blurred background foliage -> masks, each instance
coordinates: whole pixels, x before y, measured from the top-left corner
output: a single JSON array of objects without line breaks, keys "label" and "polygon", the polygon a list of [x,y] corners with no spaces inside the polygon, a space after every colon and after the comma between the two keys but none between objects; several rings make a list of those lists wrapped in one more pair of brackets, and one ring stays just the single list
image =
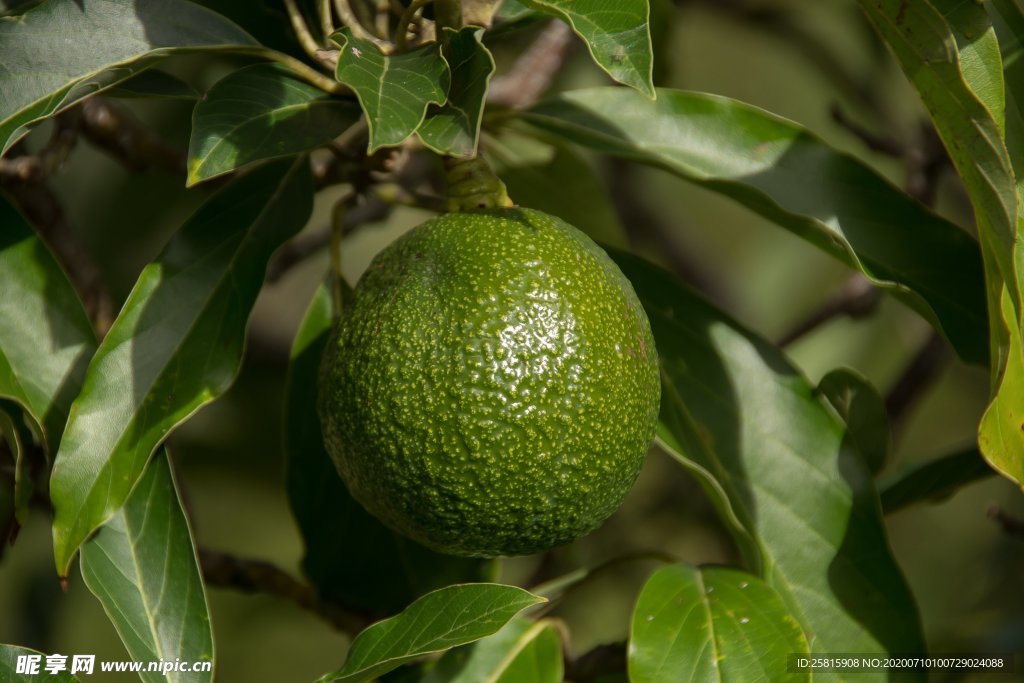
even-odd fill
[{"label": "blurred background foliage", "polygon": [[[604,241],[624,243],[677,273],[748,327],[776,341],[841,291],[850,271],[804,242],[723,198],[655,170],[591,158],[508,134],[485,140],[518,202],[562,215]],[[852,1],[657,0],[652,3],[657,85],[726,95],[793,119],[841,149],[865,159],[900,187],[907,183],[907,162],[867,148],[835,112],[886,140],[925,150],[932,145],[920,103]],[[188,422],[169,440],[200,546],[267,561],[298,575],[303,548],[285,493],[281,421],[288,348],[308,301],[327,268],[326,253],[309,259],[266,288],[255,311],[244,369],[232,391]],[[993,507],[1024,517],[1024,499],[1009,481],[994,477],[966,487],[949,500],[896,512],[887,518],[892,547],[914,590],[933,652],[1024,651],[1024,541],[1006,534],[988,514]],[[53,184],[83,246],[100,267],[116,302],[124,301],[141,269],[210,190],[202,187],[186,192],[181,178],[156,168],[135,173],[97,150],[81,144]],[[500,580],[525,582],[557,575],[631,552],[658,550],[695,564],[735,561],[734,549],[700,488],[681,468],[653,448],[644,471],[621,510],[592,536],[543,556],[502,561]],[[95,653],[99,659],[128,659],[115,632],[75,571],[66,595],[54,575],[47,517],[36,512],[0,564],[0,642],[15,642],[54,654]],[[306,681],[340,664],[348,642],[319,618],[279,598],[210,588],[220,681]],[[854,367],[886,395],[931,336],[927,325],[906,307],[886,296],[864,319],[836,318],[786,348],[813,383],[838,366]],[[964,365],[948,354],[937,358],[937,372],[911,407],[894,422],[894,456],[881,477],[882,482],[971,443],[988,394],[985,370]],[[617,565],[578,588],[554,611],[570,625],[574,653],[626,638],[633,601],[654,560]],[[278,2],[211,0],[204,3],[230,16],[268,45],[299,55]],[[376,252],[428,214],[400,208],[387,221],[363,226],[344,243],[344,272],[353,284]],[[121,99],[140,120],[176,147],[187,148],[192,101]],[[179,56],[167,68],[202,92],[239,62]],[[951,168],[937,176],[935,209],[970,230],[971,210]],[[576,44],[554,86],[564,90],[606,81]],[[541,29],[534,24],[511,32],[494,45],[500,73]],[[342,187],[321,192],[309,230],[321,230]],[[45,126],[29,137],[29,147],[42,145],[49,133]],[[96,674],[93,682],[125,680],[125,674]]]}]

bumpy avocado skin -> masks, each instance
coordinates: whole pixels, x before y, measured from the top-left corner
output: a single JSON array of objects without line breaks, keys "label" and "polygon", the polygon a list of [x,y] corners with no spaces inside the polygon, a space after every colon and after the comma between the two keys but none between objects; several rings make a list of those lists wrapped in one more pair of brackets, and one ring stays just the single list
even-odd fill
[{"label": "bumpy avocado skin", "polygon": [[654,434],[660,397],[657,355],[648,320],[629,282],[602,249],[577,229],[550,215],[528,209],[500,209],[443,215],[418,226],[379,254],[358,284],[328,344],[321,367],[319,410],[326,446],[354,498],[391,528],[440,552],[477,557],[530,554],[578,539],[600,525],[620,504],[636,478]]}]

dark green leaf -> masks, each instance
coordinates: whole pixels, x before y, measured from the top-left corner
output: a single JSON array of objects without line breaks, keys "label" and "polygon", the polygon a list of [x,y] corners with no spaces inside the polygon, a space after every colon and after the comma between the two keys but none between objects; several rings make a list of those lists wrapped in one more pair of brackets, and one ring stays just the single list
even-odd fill
[{"label": "dark green leaf", "polygon": [[756,577],[736,569],[711,567],[697,568],[680,564],[661,568],[646,583],[638,599],[633,615],[628,653],[629,676],[632,683],[693,682],[717,681],[743,683],[749,681],[810,681],[810,672],[787,673],[788,655],[809,653],[808,643],[800,626],[771,587]]},{"label": "dark green leaf", "polygon": [[381,147],[401,144],[419,128],[424,119],[428,106],[432,104],[441,105],[445,103],[451,76],[448,64],[442,55],[440,43],[431,43],[398,55],[383,55],[371,42],[353,37],[347,28],[331,37],[340,48],[336,70],[336,78],[355,92],[366,115],[369,134],[369,148],[371,152]]},{"label": "dark green leaf", "polygon": [[252,65],[233,72],[216,83],[197,104],[194,110],[192,132],[188,155],[189,185],[232,171],[253,162],[301,153],[328,143],[356,122],[361,114],[356,103],[335,98],[299,79],[282,66],[264,63]]},{"label": "dark green leaf", "polygon": [[158,58],[177,51],[258,47],[249,35],[216,13],[184,0],[152,0],[145,2],[126,2],[122,0],[49,0],[32,8],[15,20],[0,21],[0,91],[5,95],[0,100],[0,156],[35,123],[67,108],[79,100],[111,86],[154,64]]},{"label": "dark green leaf", "polygon": [[561,641],[551,622],[541,621],[536,622],[520,618],[511,621],[499,631],[470,645],[451,650],[444,655],[422,680],[421,683],[562,683],[564,666]]},{"label": "dark green leaf", "polygon": [[490,79],[496,65],[490,52],[481,42],[483,29],[470,26],[456,32],[448,30],[448,38],[445,49],[445,56],[451,71],[451,85],[446,103],[429,114],[418,130],[418,135],[425,145],[439,154],[468,158],[476,155],[484,104]]},{"label": "dark green leaf", "polygon": [[912,4],[902,0],[860,0],[860,5],[896,57],[922,99],[971,198],[985,262],[992,347],[993,400],[983,417],[978,439],[983,453],[992,465],[1019,484],[1024,484],[1024,358],[1022,286],[1024,275],[1024,207],[1018,207],[1018,194],[1004,137],[1005,97],[999,46],[983,3],[943,0]]},{"label": "dark green leaf", "polygon": [[288,455],[287,480],[289,499],[305,542],[304,572],[325,598],[380,614],[396,612],[423,594],[449,584],[487,579],[493,562],[438,554],[387,529],[351,497],[324,448],[316,406],[316,390],[321,355],[331,329],[332,304],[328,286],[322,286],[316,293],[293,345],[286,406],[286,451]]},{"label": "dark green leaf", "polygon": [[190,84],[167,72],[154,68],[142,72],[118,84],[107,92],[107,96],[126,98],[157,98],[164,99],[197,100],[200,95]]},{"label": "dark green leaf", "polygon": [[882,487],[881,496],[882,509],[886,515],[918,503],[939,502],[953,495],[959,488],[994,475],[995,473],[976,448],[970,448],[961,452],[935,460],[919,467],[891,481]]},{"label": "dark green leaf", "polygon": [[1019,0],[990,0],[989,6],[1000,47],[1004,70],[1005,94],[1005,134],[1007,147],[1012,165],[1015,170],[1018,194],[1018,215],[1024,206],[1024,4]]},{"label": "dark green leaf", "polygon": [[[17,407],[7,402],[0,402],[0,436],[6,443],[12,459],[13,474],[10,501],[13,518],[18,527],[23,526],[27,518],[29,505],[34,489],[34,484],[28,470],[28,460],[25,448],[27,441],[23,430],[19,428],[15,420],[16,413],[8,409]],[[7,541],[7,533],[0,535],[0,545]],[[6,483],[0,478],[0,487]],[[0,465],[7,464],[0,460]]]},{"label": "dark green leaf", "polygon": [[[541,159],[510,159],[502,155],[498,172],[510,195],[517,203],[554,215],[577,227],[597,242],[623,248],[627,243],[626,235],[606,188],[592,166],[570,147],[560,145],[549,149],[551,155]],[[508,143],[509,150],[515,152],[517,140]],[[558,191],[551,191],[554,183]],[[491,151],[497,153],[493,145]]]},{"label": "dark green leaf", "polygon": [[613,256],[633,284],[650,318],[663,370],[663,395],[658,435],[662,444],[701,481],[733,530],[743,556],[780,596],[811,638],[813,652],[924,652],[924,644],[913,598],[889,550],[872,479],[838,417],[776,348],[742,328],[656,267],[623,252]]},{"label": "dark green leaf", "polygon": [[514,586],[481,583],[454,585],[439,589],[420,598],[398,615],[372,625],[359,634],[352,643],[344,666],[336,672],[322,676],[320,683],[333,682],[356,683],[373,679],[413,659],[476,641],[496,632],[521,611],[545,600]]},{"label": "dark green leaf", "polygon": [[[151,462],[123,507],[82,547],[81,568],[86,585],[97,596],[133,659],[138,662],[162,661],[213,662],[213,641],[206,597],[190,529],[183,510],[165,450]],[[211,671],[184,675],[177,673],[144,672],[139,675],[147,683],[194,682],[213,681]]]},{"label": "dark green leaf", "polygon": [[301,229],[310,214],[313,190],[307,158],[269,164],[237,179],[211,198],[189,219],[156,260],[144,270],[89,367],[82,392],[75,401],[51,478],[51,497],[55,508],[54,533],[55,558],[60,575],[65,576],[75,551],[92,531],[112,517],[121,508],[155,449],[173,428],[229,388],[239,368],[249,314],[261,287],[268,259],[278,246]]},{"label": "dark green leaf", "polygon": [[652,78],[653,61],[649,24],[649,0],[520,0],[521,4],[539,11],[558,17],[570,24],[577,35],[583,39],[596,63],[615,80],[632,87],[653,99],[655,94]]},{"label": "dark green leaf", "polygon": [[0,271],[3,275],[0,279],[0,396],[14,400],[24,408],[41,429],[44,440],[51,452],[56,452],[72,401],[81,387],[87,365],[96,348],[95,336],[79,299],[65,274],[51,253],[16,209],[0,194]]},{"label": "dark green leaf", "polygon": [[606,154],[613,154],[668,170],[684,179],[730,197],[777,224],[801,236],[890,290],[933,323],[968,362],[985,363],[987,356],[983,274],[978,246],[965,232],[919,205],[857,160],[837,152],[795,124],[748,105],[718,96],[662,89],[654,102],[622,88],[598,88],[566,93],[525,113],[530,122]]},{"label": "dark green leaf", "polygon": [[891,444],[888,417],[884,401],[878,392],[862,375],[851,369],[843,368],[828,373],[819,383],[817,391],[836,411],[846,424],[848,437],[864,458],[873,475],[879,473],[888,460]]},{"label": "dark green leaf", "polygon": [[[13,683],[23,681],[29,681],[33,683],[78,683],[79,679],[64,671],[54,674],[46,673],[45,668],[47,661],[47,655],[31,649],[12,645],[0,644],[0,681]],[[38,674],[28,677],[17,671],[18,657],[39,657]],[[63,664],[70,670],[72,661],[71,657],[67,657]]]}]

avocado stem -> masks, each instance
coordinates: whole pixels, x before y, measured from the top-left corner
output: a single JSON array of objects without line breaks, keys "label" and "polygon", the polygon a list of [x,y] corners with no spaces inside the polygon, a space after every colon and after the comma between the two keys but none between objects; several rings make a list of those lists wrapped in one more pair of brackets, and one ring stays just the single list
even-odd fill
[{"label": "avocado stem", "polygon": [[446,156],[445,164],[447,187],[447,211],[456,212],[488,208],[513,207],[514,203],[509,196],[506,187],[487,162],[481,157],[461,159]]}]

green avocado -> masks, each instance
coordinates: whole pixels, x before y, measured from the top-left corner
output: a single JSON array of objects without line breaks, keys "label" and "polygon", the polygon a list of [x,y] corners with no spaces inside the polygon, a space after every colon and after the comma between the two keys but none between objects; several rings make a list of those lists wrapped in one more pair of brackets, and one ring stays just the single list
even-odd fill
[{"label": "green avocado", "polygon": [[536,553],[574,540],[592,531],[617,509],[638,475],[655,430],[660,396],[658,360],[650,325],[630,283],[602,249],[580,231],[557,218],[529,209],[510,208],[444,214],[413,229],[378,255],[355,288],[325,350],[321,368],[318,405],[326,446],[354,498],[392,529],[440,552],[479,557]]}]

